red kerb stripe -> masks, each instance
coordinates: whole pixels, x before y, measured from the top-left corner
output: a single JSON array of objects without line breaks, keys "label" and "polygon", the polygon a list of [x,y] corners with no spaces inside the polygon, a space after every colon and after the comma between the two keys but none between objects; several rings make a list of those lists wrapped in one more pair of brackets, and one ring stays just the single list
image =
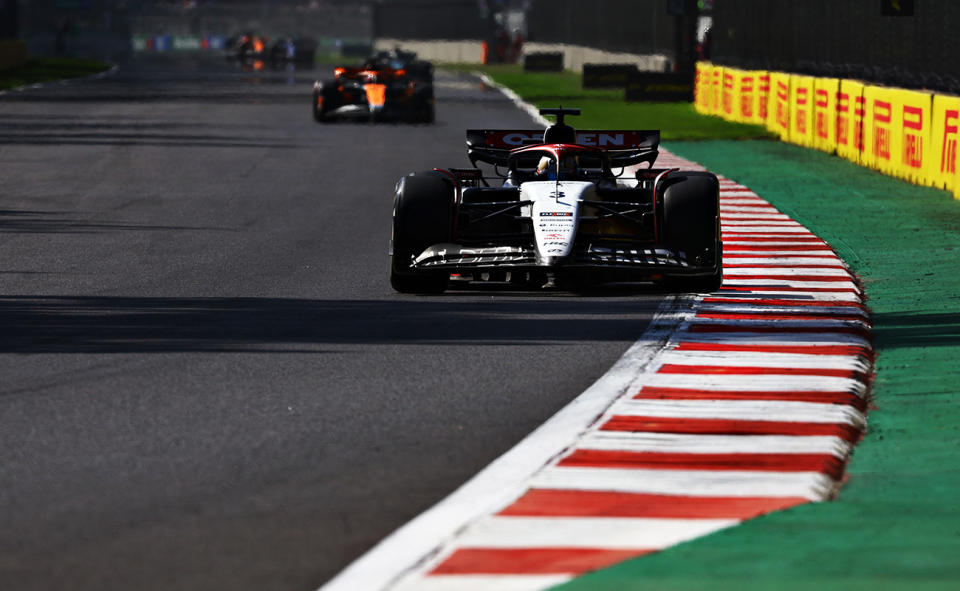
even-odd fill
[{"label": "red kerb stripe", "polygon": [[693,333],[779,333],[802,334],[823,334],[832,333],[853,334],[869,338],[870,332],[866,327],[851,326],[809,327],[752,326],[746,325],[697,324],[692,324],[687,330]]},{"label": "red kerb stripe", "polygon": [[505,574],[529,575],[542,574],[577,574],[609,566],[631,558],[644,555],[654,551],[649,549],[617,550],[595,548],[525,548],[511,549],[489,548],[462,548],[457,550],[449,557],[431,571],[430,575]]},{"label": "red kerb stripe", "polygon": [[776,268],[781,269],[785,268],[800,269],[825,269],[846,270],[845,266],[838,264],[807,264],[787,265],[783,263],[773,263],[769,264],[761,263],[748,263],[738,264],[726,262],[722,265],[724,269],[748,268]]},{"label": "red kerb stripe", "polygon": [[808,275],[782,275],[770,274],[768,275],[733,275],[728,278],[732,279],[755,280],[774,280],[797,281],[841,282],[852,282],[851,276],[830,276]]},{"label": "red kerb stripe", "polygon": [[760,236],[752,237],[748,235],[746,236],[732,236],[728,234],[723,237],[733,241],[766,242],[778,242],[807,243],[826,244],[823,240],[805,236],[796,237],[796,238],[788,236]]},{"label": "red kerb stripe", "polygon": [[829,404],[841,404],[853,407],[862,412],[866,410],[866,401],[855,394],[849,392],[831,391],[734,391],[656,387],[645,386],[632,398],[636,399],[677,400],[754,400],[777,401],[790,401]]},{"label": "red kerb stripe", "polygon": [[734,237],[753,238],[757,237],[780,238],[804,238],[823,242],[823,239],[809,232],[724,232],[723,237]]},{"label": "red kerb stripe", "polygon": [[855,307],[860,309],[864,309],[864,305],[858,302],[844,301],[817,301],[781,298],[756,298],[707,297],[702,300],[705,303],[720,303],[722,304],[729,303],[759,305],[780,306],[804,306],[827,307]]},{"label": "red kerb stripe", "polygon": [[721,294],[727,292],[755,292],[774,291],[797,292],[811,292],[848,293],[859,294],[859,290],[854,287],[813,287],[789,286],[774,284],[769,285],[760,285],[738,286],[726,285],[716,293]]},{"label": "red kerb stripe", "polygon": [[841,423],[819,423],[776,421],[756,421],[725,419],[701,419],[662,417],[624,416],[616,415],[610,418],[600,429],[607,431],[694,434],[738,435],[780,435],[803,436],[835,436],[850,442],[857,442],[861,433],[860,429],[850,425]]},{"label": "red kerb stripe", "polygon": [[776,345],[754,344],[715,343],[705,342],[681,342],[674,349],[680,351],[728,351],[749,352],[824,355],[840,355],[851,356],[866,355],[868,351],[867,347],[855,345]]},{"label": "red kerb stripe", "polygon": [[595,491],[531,489],[499,515],[513,516],[598,517],[668,518],[681,519],[748,519],[766,513],[783,509],[809,502],[801,497],[700,497]]},{"label": "red kerb stripe", "polygon": [[[723,254],[724,260],[740,258],[756,258],[766,256],[780,258],[816,258],[828,260],[836,260],[836,256],[831,251],[827,250],[792,253],[782,253],[778,251],[774,254],[764,255],[759,255],[755,253],[747,254],[736,254],[731,252],[725,248]],[[773,251],[772,247],[768,249],[762,249],[765,251]]]},{"label": "red kerb stripe", "polygon": [[786,453],[688,453],[640,452],[613,450],[577,449],[559,462],[558,466],[575,467],[623,468],[678,470],[807,472],[818,472],[826,474],[835,479],[839,479],[843,472],[845,462],[830,454]]},{"label": "red kerb stripe", "polygon": [[834,377],[856,379],[862,377],[862,372],[846,369],[811,368],[793,367],[752,367],[697,365],[665,364],[656,372],[662,374],[709,375],[800,375]]},{"label": "red kerb stripe", "polygon": [[721,223],[728,223],[736,224],[742,222],[781,222],[792,221],[786,214],[772,213],[767,216],[734,217],[733,217],[721,213]]},{"label": "red kerb stripe", "polygon": [[776,311],[759,311],[747,313],[725,312],[700,312],[695,315],[699,318],[725,320],[821,320],[825,319],[840,320],[860,320],[861,318],[857,316],[849,314],[840,314],[832,312],[812,313],[786,312]]},{"label": "red kerb stripe", "polygon": [[825,244],[801,244],[779,245],[768,245],[767,244],[754,246],[748,245],[732,245],[724,248],[724,255],[726,255],[728,250],[732,252],[774,251],[823,251],[832,250]]}]

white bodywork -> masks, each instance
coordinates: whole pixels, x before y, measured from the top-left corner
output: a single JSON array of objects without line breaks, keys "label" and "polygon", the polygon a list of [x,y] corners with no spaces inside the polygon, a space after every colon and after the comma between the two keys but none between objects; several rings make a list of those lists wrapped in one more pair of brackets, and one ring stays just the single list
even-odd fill
[{"label": "white bodywork", "polygon": [[594,199],[595,186],[592,182],[572,181],[533,181],[524,183],[520,187],[520,199],[534,202],[528,208],[533,224],[536,251],[541,264],[550,264],[571,254],[578,226],[580,201]]}]

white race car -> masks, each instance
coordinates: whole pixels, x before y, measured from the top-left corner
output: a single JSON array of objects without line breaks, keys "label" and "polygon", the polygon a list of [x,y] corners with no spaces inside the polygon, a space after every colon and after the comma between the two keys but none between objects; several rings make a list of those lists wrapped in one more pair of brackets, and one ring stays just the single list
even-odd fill
[{"label": "white race car", "polygon": [[[390,256],[390,282],[395,290],[406,293],[442,293],[452,278],[461,281],[507,281],[513,283],[581,288],[608,282],[655,281],[677,291],[709,292],[718,289],[722,280],[718,177],[710,173],[652,167],[658,155],[659,131],[577,131],[564,123],[564,116],[581,114],[579,109],[541,109],[541,115],[557,116],[557,123],[544,130],[467,130],[467,148],[473,168],[436,169],[403,177],[396,186]],[[493,168],[485,174],[478,166],[479,162]]]}]

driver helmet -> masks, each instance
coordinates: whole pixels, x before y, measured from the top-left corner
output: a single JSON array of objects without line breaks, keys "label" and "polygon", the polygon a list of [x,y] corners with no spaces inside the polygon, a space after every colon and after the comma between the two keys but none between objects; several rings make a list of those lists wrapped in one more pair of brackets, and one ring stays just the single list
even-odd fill
[{"label": "driver helmet", "polygon": [[561,161],[560,171],[561,179],[575,177],[579,167],[579,158],[575,155],[569,155],[564,157]]}]

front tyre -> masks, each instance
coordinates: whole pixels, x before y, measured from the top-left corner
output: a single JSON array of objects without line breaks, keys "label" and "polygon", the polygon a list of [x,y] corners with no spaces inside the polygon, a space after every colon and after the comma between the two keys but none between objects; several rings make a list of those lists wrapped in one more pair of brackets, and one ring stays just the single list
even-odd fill
[{"label": "front tyre", "polygon": [[392,251],[390,258],[390,283],[395,290],[402,293],[423,294],[442,293],[448,285],[450,273],[442,271],[421,271],[411,269],[412,260],[430,246],[450,241],[453,200],[453,188],[443,176],[435,171],[405,177],[398,183],[393,216]]},{"label": "front tyre", "polygon": [[672,290],[702,293],[717,291],[722,285],[722,249],[719,213],[719,181],[714,174],[702,172],[685,172],[670,174],[664,182],[662,213],[662,235],[664,244],[668,249],[685,254],[688,262],[691,266],[712,270],[709,274],[697,276],[667,276],[663,282]]}]

